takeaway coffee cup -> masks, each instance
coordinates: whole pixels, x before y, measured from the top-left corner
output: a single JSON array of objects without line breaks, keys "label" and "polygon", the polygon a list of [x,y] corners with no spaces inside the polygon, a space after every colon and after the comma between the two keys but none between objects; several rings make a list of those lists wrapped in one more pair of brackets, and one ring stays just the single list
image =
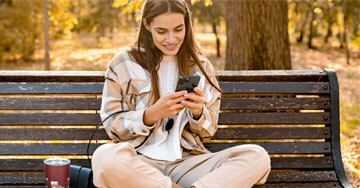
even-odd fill
[{"label": "takeaway coffee cup", "polygon": [[67,188],[69,187],[70,171],[70,161],[69,159],[59,158],[50,158],[45,160],[44,161],[45,176],[46,184],[47,188]]}]

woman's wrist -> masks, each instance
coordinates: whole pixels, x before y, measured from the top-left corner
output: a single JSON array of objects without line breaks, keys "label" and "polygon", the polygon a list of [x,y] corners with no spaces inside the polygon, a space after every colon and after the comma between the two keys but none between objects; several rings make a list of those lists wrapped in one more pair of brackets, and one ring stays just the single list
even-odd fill
[{"label": "woman's wrist", "polygon": [[145,109],[143,119],[143,123],[148,126],[150,126],[154,124],[158,119],[157,115],[156,114],[155,112],[154,114],[153,107],[154,106],[149,106],[149,107]]}]

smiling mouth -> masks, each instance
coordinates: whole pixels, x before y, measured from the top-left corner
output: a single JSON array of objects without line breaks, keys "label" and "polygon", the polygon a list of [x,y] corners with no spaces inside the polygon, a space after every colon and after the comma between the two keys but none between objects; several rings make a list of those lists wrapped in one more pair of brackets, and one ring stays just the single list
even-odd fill
[{"label": "smiling mouth", "polygon": [[176,44],[174,45],[163,45],[167,50],[171,51],[176,49],[177,45]]}]

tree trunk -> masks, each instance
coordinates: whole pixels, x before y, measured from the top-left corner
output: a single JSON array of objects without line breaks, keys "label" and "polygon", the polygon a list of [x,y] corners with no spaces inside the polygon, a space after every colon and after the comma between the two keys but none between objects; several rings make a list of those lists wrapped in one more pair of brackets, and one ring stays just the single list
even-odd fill
[{"label": "tree trunk", "polygon": [[308,9],[302,22],[301,23],[299,36],[297,38],[297,43],[302,43],[305,32],[305,26],[306,28],[307,21],[311,11],[311,4],[309,4],[309,9]]},{"label": "tree trunk", "polygon": [[328,24],[327,33],[324,39],[324,43],[327,44],[328,43],[328,39],[332,36],[332,29],[331,28],[333,23],[330,18],[329,20],[328,18]]},{"label": "tree trunk", "polygon": [[343,0],[343,15],[344,13],[343,20],[343,39],[344,45],[343,45],[345,48],[346,59],[347,65],[350,65],[350,55],[348,47],[347,38],[347,20],[348,16],[347,9],[347,0]]},{"label": "tree trunk", "polygon": [[218,57],[222,56],[220,54],[220,40],[217,34],[217,27],[216,23],[212,23],[213,32],[216,38],[216,43],[217,57]]},{"label": "tree trunk", "polygon": [[48,23],[49,18],[48,13],[48,0],[44,0],[44,44],[45,54],[44,56],[45,70],[50,70],[49,52],[49,38],[48,40],[49,32]]},{"label": "tree trunk", "polygon": [[[315,17],[315,13],[314,11],[315,7],[311,7],[311,19],[309,25],[309,32],[308,43],[308,47],[309,49],[313,49],[314,48],[312,44],[312,39],[314,35],[314,29],[313,24]],[[312,5],[312,2],[311,3]]]},{"label": "tree trunk", "polygon": [[278,69],[282,70],[287,69],[291,69],[290,49],[288,31],[288,6],[286,0],[271,1],[263,0],[249,1],[251,0],[246,0],[242,1],[228,1],[226,4],[226,27],[227,31],[226,58],[225,70],[274,70]]}]

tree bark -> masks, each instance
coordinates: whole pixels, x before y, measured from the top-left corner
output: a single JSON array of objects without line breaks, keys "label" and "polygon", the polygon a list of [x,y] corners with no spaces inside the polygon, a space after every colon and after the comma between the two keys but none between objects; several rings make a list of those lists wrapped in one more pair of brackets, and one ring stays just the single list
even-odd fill
[{"label": "tree bark", "polygon": [[227,31],[226,58],[225,70],[280,70],[291,69],[290,49],[288,31],[288,6],[286,0],[271,1],[263,0],[250,1],[250,0],[239,1],[229,0],[226,4],[226,27]]}]

